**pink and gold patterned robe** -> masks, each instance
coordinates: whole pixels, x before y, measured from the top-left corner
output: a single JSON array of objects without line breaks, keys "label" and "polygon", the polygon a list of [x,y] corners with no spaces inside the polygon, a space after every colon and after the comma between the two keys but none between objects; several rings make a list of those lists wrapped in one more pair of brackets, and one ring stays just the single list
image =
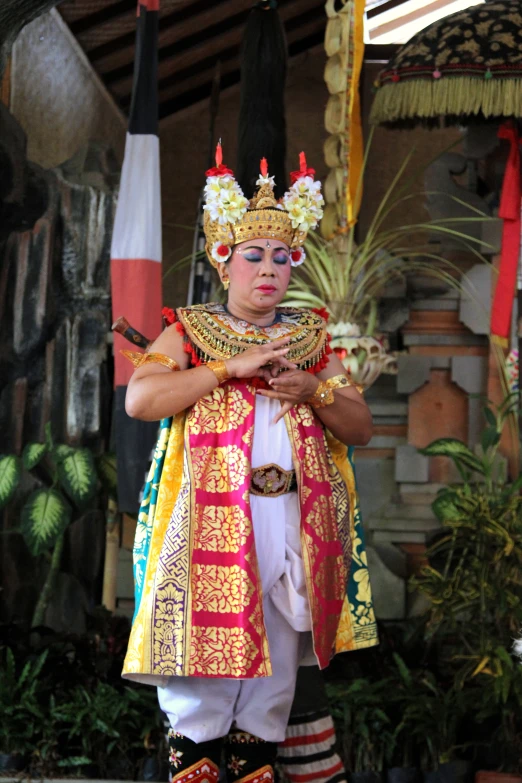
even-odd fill
[{"label": "pink and gold patterned robe", "polygon": [[[249,497],[249,488],[256,391],[254,383],[232,378],[172,419],[163,421],[139,516],[134,551],[136,590],[136,608],[123,677],[159,685],[172,675],[232,678],[268,677],[272,672],[265,627]],[[299,403],[285,418],[297,476],[301,515],[301,542],[311,614],[314,649],[320,668],[326,667],[334,653],[377,644],[377,638],[360,520],[357,513],[354,474],[345,447],[329,435],[309,405]],[[202,351],[185,316],[197,308],[188,308],[178,313],[186,332],[189,351]],[[230,328],[234,321],[220,310],[217,325]],[[212,340],[203,357],[222,358]],[[318,358],[325,354],[312,339],[309,345]],[[290,311],[306,315],[306,340],[310,331],[310,315],[305,311]],[[288,316],[285,323],[297,334],[295,320]],[[261,331],[276,340],[269,327]]]}]

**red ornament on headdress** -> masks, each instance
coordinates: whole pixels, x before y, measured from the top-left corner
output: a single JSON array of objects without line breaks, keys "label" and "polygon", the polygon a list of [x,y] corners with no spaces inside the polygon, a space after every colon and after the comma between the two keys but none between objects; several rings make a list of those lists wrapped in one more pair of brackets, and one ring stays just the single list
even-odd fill
[{"label": "red ornament on headdress", "polygon": [[221,142],[219,141],[216,148],[215,158],[216,166],[211,168],[206,171],[206,177],[215,176],[233,175],[233,171],[225,166],[222,162],[222,158],[223,159]]},{"label": "red ornament on headdress", "polygon": [[262,177],[266,177],[268,173],[268,169],[267,158],[263,157],[260,162],[260,170]]},{"label": "red ornament on headdress", "polygon": [[296,181],[302,177],[309,176],[313,178],[315,177],[315,169],[307,167],[307,163],[305,153],[301,151],[299,158],[300,167],[299,171],[294,171],[290,173],[290,178],[292,186]]}]

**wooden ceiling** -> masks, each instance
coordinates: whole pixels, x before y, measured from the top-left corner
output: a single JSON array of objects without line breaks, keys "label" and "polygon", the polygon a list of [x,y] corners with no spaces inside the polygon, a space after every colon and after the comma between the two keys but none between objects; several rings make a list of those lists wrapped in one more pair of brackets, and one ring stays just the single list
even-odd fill
[{"label": "wooden ceiling", "polygon": [[[210,95],[217,61],[221,64],[221,90],[238,83],[240,75],[239,51],[246,20],[253,4],[251,0],[162,0],[160,7],[159,32],[159,87],[160,119],[202,100]],[[67,0],[59,5],[59,11],[118,105],[126,112],[130,104],[132,84],[136,14],[136,0]],[[293,57],[323,42],[326,19],[323,0],[279,0],[279,13],[285,27],[288,42],[289,56]]]},{"label": "wooden ceiling", "polygon": [[[220,62],[221,90],[236,84],[240,77],[239,51],[246,20],[253,4],[253,0],[161,0],[159,24],[159,88],[160,118],[164,118],[210,96],[217,63]],[[57,7],[95,69],[121,109],[126,113],[130,105],[133,73],[136,14],[136,0],[66,0]],[[326,23],[324,0],[279,0],[279,12],[285,28],[290,59],[323,43]],[[368,6],[381,5],[382,0],[369,0]],[[400,3],[404,0],[385,0],[384,5]]]}]

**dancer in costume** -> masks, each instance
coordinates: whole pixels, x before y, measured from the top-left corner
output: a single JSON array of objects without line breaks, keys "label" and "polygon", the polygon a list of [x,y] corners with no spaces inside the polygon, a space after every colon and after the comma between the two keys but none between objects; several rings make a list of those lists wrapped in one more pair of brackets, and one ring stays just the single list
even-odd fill
[{"label": "dancer in costume", "polygon": [[138,519],[135,547],[136,608],[123,677],[157,685],[160,705],[170,719],[170,759],[174,781],[216,780],[224,743],[230,780],[272,781],[277,743],[284,739],[298,667],[308,655],[324,669],[335,652],[375,645],[376,635],[362,535],[354,517],[353,476],[345,444],[366,444],[371,434],[371,415],[360,393],[330,349],[325,318],[309,310],[279,307],[288,286],[292,266],[304,262],[303,240],[321,217],[323,198],[303,155],[290,189],[278,204],[273,195],[274,182],[263,159],[256,195],[248,202],[217,150],[215,167],[207,172],[205,219],[206,251],[228,293],[227,305],[200,305],[164,312],[171,324],[144,355],[128,354],[137,367],[128,387],[127,413],[143,420],[162,420],[160,435]]}]

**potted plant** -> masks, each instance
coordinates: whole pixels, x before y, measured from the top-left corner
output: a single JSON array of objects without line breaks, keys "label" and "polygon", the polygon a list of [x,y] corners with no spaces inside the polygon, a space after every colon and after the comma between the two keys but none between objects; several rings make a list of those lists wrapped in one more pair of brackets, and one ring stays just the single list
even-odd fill
[{"label": "potted plant", "polygon": [[[427,195],[412,189],[419,174],[405,176],[413,151],[403,161],[375,213],[363,237],[356,242],[356,224],[352,225],[347,232],[326,240],[317,233],[310,233],[304,248],[308,259],[291,281],[286,300],[287,305],[327,309],[330,319],[332,345],[355,380],[368,388],[382,372],[396,372],[396,358],[387,352],[386,340],[379,336],[378,301],[389,284],[406,279],[411,275],[433,277],[445,286],[459,287],[460,270],[438,252],[434,239],[447,236],[484,261],[477,248],[495,250],[491,246],[458,230],[462,217],[415,222],[402,218],[400,224],[389,227],[389,215],[407,215],[408,204]],[[465,222],[481,222],[496,220],[470,207],[471,216]],[[361,190],[365,166],[371,142],[370,137],[359,184]],[[460,200],[448,195],[461,205]]]},{"label": "potted plant", "polygon": [[354,783],[375,783],[381,781],[383,770],[391,758],[394,737],[392,725],[384,707],[387,698],[389,683],[385,677],[375,680],[364,677],[360,677],[346,684],[341,682],[327,684],[327,691],[332,716],[336,724],[337,733],[341,746],[341,753],[346,767],[350,774],[350,780]]},{"label": "potted plant", "polygon": [[[520,772],[522,729],[522,672],[511,656],[512,640],[519,635],[522,622],[522,476],[512,483],[506,483],[505,468],[497,453],[502,430],[516,404],[516,395],[510,395],[501,406],[483,408],[486,425],[476,454],[459,440],[448,438],[439,439],[420,451],[427,456],[443,456],[452,460],[460,473],[461,481],[440,491],[433,504],[434,512],[442,524],[442,533],[427,552],[428,564],[411,581],[411,586],[425,596],[429,605],[424,618],[426,643],[433,648],[455,691],[461,693],[468,703],[469,715],[477,731],[484,730],[475,750],[488,764],[506,772]],[[484,755],[484,745],[495,753]]]},{"label": "potted plant", "polygon": [[[405,758],[410,765],[414,761],[424,770],[426,783],[459,783],[469,777],[470,766],[461,762],[461,756],[464,746],[460,740],[463,726],[468,716],[467,694],[444,681],[425,665],[410,671],[399,655],[394,653],[399,678],[394,687],[393,700],[399,708],[400,721],[396,727],[396,746],[401,748]],[[414,777],[414,766],[406,772],[408,778]]]}]

